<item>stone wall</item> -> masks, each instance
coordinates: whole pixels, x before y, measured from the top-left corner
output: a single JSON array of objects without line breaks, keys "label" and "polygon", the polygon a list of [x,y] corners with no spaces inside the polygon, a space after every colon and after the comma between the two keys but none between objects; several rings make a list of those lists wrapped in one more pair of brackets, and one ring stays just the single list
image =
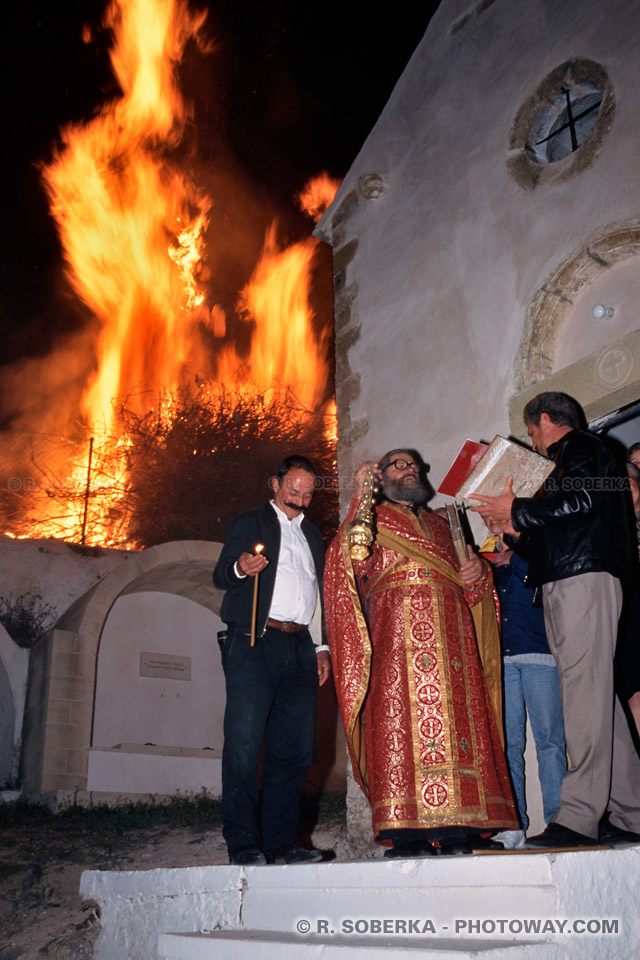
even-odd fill
[{"label": "stone wall", "polygon": [[[104,801],[181,793],[220,793],[225,691],[216,635],[223,625],[218,617],[222,594],[214,588],[210,577],[222,545],[192,540],[166,544],[141,552],[82,550],[58,541],[0,541],[0,553],[5,561],[5,596],[39,596],[59,613],[54,631],[29,650],[19,648],[8,635],[0,635],[0,783],[18,780],[17,759],[22,754],[20,778],[27,796],[52,803]],[[345,764],[333,689],[320,690],[315,758],[308,780],[309,790],[344,790]]]}]

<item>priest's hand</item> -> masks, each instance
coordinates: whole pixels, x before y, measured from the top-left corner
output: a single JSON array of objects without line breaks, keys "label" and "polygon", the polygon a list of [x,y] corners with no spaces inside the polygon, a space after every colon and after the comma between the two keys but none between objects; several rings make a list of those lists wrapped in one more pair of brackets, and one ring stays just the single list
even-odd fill
[{"label": "priest's hand", "polygon": [[374,474],[374,479],[380,480],[381,478],[377,463],[370,461],[366,461],[359,466],[354,475],[355,496],[359,498],[362,496],[365,482],[366,481],[372,469]]},{"label": "priest's hand", "polygon": [[467,544],[467,552],[470,559],[460,566],[460,576],[465,587],[470,587],[478,583],[483,577],[485,572],[485,568],[480,558],[474,552],[472,547]]}]

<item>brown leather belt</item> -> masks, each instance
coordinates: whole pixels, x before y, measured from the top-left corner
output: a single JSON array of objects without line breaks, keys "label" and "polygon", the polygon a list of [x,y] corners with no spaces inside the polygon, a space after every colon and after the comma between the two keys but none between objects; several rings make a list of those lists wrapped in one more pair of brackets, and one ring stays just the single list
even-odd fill
[{"label": "brown leather belt", "polygon": [[300,624],[290,621],[280,621],[272,618],[268,618],[266,625],[273,628],[280,630],[286,633],[290,633],[302,631],[308,629],[308,624]]}]

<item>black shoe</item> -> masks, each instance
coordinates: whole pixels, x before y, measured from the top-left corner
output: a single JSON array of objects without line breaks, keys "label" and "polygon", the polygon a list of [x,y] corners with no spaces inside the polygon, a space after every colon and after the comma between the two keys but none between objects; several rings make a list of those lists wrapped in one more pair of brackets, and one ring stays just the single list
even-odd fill
[{"label": "black shoe", "polygon": [[435,855],[435,851],[431,844],[425,840],[415,839],[396,845],[392,848],[386,850],[383,855],[384,858],[393,859],[397,858],[402,859],[426,857]]},{"label": "black shoe", "polygon": [[322,852],[318,850],[306,850],[295,844],[274,854],[267,854],[266,858],[266,862],[272,864],[280,861],[289,864],[298,864],[315,863],[320,861],[324,858]]},{"label": "black shoe", "polygon": [[268,862],[266,856],[256,847],[248,847],[229,854],[229,863],[232,865],[250,866],[259,865],[264,865]]},{"label": "black shoe", "polygon": [[526,838],[526,848],[536,849],[574,847],[590,847],[598,845],[598,840],[575,831],[561,824],[551,821],[542,834]]},{"label": "black shoe", "polygon": [[620,828],[611,823],[607,812],[601,819],[599,827],[599,842],[603,844],[614,846],[629,844],[636,844],[640,843],[640,834]]},{"label": "black shoe", "polygon": [[499,842],[488,839],[478,836],[472,836],[462,840],[457,840],[450,843],[441,842],[441,856],[460,855],[469,855],[481,850],[491,850],[504,851],[504,846]]}]

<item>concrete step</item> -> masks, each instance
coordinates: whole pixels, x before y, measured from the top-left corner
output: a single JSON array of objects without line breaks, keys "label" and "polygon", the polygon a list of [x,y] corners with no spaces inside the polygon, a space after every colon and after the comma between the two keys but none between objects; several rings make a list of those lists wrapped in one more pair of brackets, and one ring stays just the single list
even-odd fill
[{"label": "concrete step", "polygon": [[322,928],[340,930],[344,921],[402,920],[406,922],[432,920],[445,935],[454,930],[456,922],[496,916],[496,905],[500,904],[500,917],[521,917],[524,902],[528,916],[550,916],[555,906],[555,890],[547,857],[516,857],[506,856],[443,857],[408,860],[367,861],[282,867],[277,869],[253,868],[247,871],[247,885],[243,896],[242,921],[246,929],[293,931],[299,922],[309,922],[315,932],[322,933]]},{"label": "concrete step", "polygon": [[422,956],[536,958],[561,960],[630,960],[640,957],[640,928],[637,923],[637,891],[640,880],[640,846],[632,849],[431,858],[415,860],[375,860],[260,867],[215,866],[131,872],[84,872],[80,892],[101,905],[101,929],[93,960],[143,960],[244,957],[278,960],[282,957],[343,957],[346,950],[357,950],[357,960],[380,960],[382,950],[393,960],[400,951],[420,951]]},{"label": "concrete step", "polygon": [[373,935],[311,935],[307,937],[291,933],[287,934],[269,930],[234,930],[197,934],[162,934],[159,938],[158,950],[161,960],[235,960],[239,957],[250,957],[254,960],[311,960],[320,956],[325,960],[343,960],[352,955],[359,960],[407,960],[407,956],[419,956],[421,960],[472,960],[479,957],[488,960],[562,960],[559,943],[478,939],[472,941],[423,935],[389,937]]}]

